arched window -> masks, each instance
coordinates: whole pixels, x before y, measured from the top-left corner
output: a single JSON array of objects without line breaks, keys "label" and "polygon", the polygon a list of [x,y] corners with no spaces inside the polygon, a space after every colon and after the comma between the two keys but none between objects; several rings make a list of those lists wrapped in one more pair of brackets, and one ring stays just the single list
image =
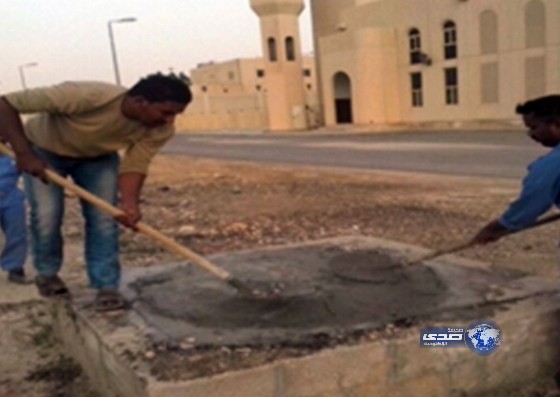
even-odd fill
[{"label": "arched window", "polygon": [[532,0],[525,5],[525,42],[526,48],[544,47],[546,43],[546,12],[544,3],[540,0]]},{"label": "arched window", "polygon": [[539,56],[529,57],[525,59],[525,98],[536,98],[545,95],[546,91],[546,77],[547,73],[546,62],[546,57],[543,55]]},{"label": "arched window", "polygon": [[294,61],[295,59],[295,53],[294,40],[292,37],[288,37],[285,39],[286,57],[287,61]]},{"label": "arched window", "polygon": [[479,26],[480,48],[481,54],[494,54],[498,52],[498,22],[497,15],[494,11],[490,10],[484,10],[479,16]]},{"label": "arched window", "polygon": [[411,28],[408,34],[409,42],[410,64],[417,64],[421,63],[422,54],[421,49],[421,36],[420,31],[416,28]]},{"label": "arched window", "polygon": [[457,35],[456,24],[452,21],[446,21],[443,26],[444,40],[444,59],[457,59]]},{"label": "arched window", "polygon": [[268,39],[268,50],[269,60],[272,62],[276,62],[277,60],[277,53],[276,40],[272,37]]}]

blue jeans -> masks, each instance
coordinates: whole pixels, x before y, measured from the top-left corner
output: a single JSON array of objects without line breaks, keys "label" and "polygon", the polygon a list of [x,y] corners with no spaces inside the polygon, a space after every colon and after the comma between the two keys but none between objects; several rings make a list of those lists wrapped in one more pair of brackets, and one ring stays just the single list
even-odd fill
[{"label": "blue jeans", "polygon": [[0,226],[4,234],[5,244],[0,255],[0,263],[3,270],[8,271],[23,269],[27,255],[27,237],[26,214],[23,194],[19,189],[15,189],[6,193],[2,193],[0,199]]},{"label": "blue jeans", "polygon": [[[26,193],[30,208],[31,249],[35,268],[40,275],[48,277],[57,274],[62,266],[63,254],[63,240],[61,228],[64,211],[64,193],[62,188],[52,183],[45,184],[39,179],[25,173],[24,178]],[[119,286],[120,272],[118,238],[119,233],[118,226],[112,217],[81,200],[82,213],[85,220],[85,255],[88,277],[92,288],[115,288]],[[113,205],[117,205],[119,156],[115,153],[93,158],[73,158],[61,156],[35,147],[35,152],[63,177],[70,176],[76,184]]]}]

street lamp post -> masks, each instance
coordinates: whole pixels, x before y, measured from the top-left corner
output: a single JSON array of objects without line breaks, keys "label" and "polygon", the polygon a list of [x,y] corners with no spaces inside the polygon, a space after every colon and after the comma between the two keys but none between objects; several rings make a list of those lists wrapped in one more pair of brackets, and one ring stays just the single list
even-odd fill
[{"label": "street lamp post", "polygon": [[29,67],[34,67],[38,65],[36,62],[31,62],[33,63],[22,64],[24,65],[19,65],[18,69],[19,69],[20,78],[23,89],[27,89],[24,71],[23,69]]},{"label": "street lamp post", "polygon": [[112,56],[114,70],[116,83],[120,85],[121,83],[118,65],[116,49],[113,31],[112,26],[113,23],[122,23],[135,22],[137,19],[133,17],[128,17],[126,18],[114,19],[108,21],[108,29],[110,41]]}]

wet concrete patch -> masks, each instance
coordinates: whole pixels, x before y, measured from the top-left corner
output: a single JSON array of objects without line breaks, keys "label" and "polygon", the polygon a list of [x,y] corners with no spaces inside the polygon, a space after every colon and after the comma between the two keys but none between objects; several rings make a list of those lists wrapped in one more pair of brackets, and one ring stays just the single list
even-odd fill
[{"label": "wet concrete patch", "polygon": [[[374,329],[393,323],[410,323],[440,312],[457,280],[448,280],[445,274],[422,264],[409,267],[402,253],[380,248],[340,246],[328,243],[302,247],[284,247],[279,249],[229,254],[215,257],[214,262],[230,271],[252,288],[275,292],[272,298],[247,297],[197,268],[183,264],[154,271],[137,273],[128,280],[127,297],[134,302],[134,307],[151,328],[154,340],[180,341],[186,339],[195,340],[199,344],[218,346],[298,345],[315,342],[317,335],[340,337]],[[484,294],[488,288],[486,284],[474,283],[461,286],[476,294]],[[467,273],[482,273],[471,269],[464,269],[459,278],[476,280]],[[484,283],[495,282],[496,276],[484,274]]]}]

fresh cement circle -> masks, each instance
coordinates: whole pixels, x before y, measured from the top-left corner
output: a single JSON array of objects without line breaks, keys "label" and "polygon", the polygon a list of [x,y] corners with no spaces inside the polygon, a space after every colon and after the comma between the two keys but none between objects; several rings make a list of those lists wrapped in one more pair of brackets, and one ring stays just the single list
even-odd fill
[{"label": "fresh cement circle", "polygon": [[434,310],[446,292],[444,284],[431,269],[422,265],[406,266],[401,258],[388,251],[365,249],[347,249],[334,246],[315,246],[277,251],[239,254],[224,258],[234,275],[252,288],[274,291],[274,295],[264,299],[240,294],[227,285],[190,266],[181,266],[153,275],[139,278],[131,284],[136,294],[136,306],[152,326],[172,338],[189,338],[208,344],[253,345],[298,341],[319,333],[333,335],[372,327]]}]

